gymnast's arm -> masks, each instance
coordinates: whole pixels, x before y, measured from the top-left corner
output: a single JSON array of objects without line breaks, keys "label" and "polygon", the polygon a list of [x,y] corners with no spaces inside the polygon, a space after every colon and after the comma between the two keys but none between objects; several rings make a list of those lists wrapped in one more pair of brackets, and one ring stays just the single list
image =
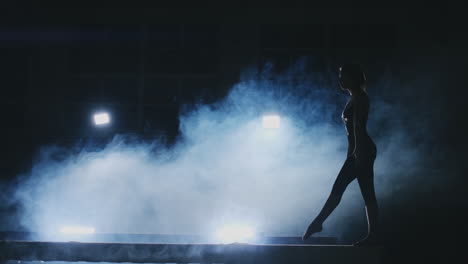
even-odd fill
[{"label": "gymnast's arm", "polygon": [[369,101],[368,97],[366,93],[361,93],[354,96],[353,101],[354,99],[353,106],[353,125],[355,140],[355,145],[354,154],[357,159],[362,154],[361,150],[361,146],[363,145],[366,134],[366,121],[368,113]]}]

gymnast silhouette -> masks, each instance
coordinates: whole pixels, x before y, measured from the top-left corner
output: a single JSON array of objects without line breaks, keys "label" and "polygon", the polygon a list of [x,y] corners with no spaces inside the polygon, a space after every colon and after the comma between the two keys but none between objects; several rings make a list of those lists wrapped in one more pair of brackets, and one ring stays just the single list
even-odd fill
[{"label": "gymnast silhouette", "polygon": [[348,142],[348,148],[347,157],[337,177],[330,194],[324,206],[316,218],[311,222],[303,236],[303,240],[307,239],[313,234],[322,231],[322,224],[338,205],[347,186],[356,178],[357,178],[365,203],[368,226],[368,233],[366,237],[360,241],[354,243],[353,245],[358,246],[369,245],[375,243],[375,239],[378,216],[378,209],[373,180],[374,176],[373,167],[377,152],[376,146],[367,132],[366,126],[368,117],[369,105],[369,100],[366,90],[366,77],[359,64],[343,64],[339,70],[339,82],[342,90],[348,91],[351,96],[343,110],[342,117],[347,132]]}]

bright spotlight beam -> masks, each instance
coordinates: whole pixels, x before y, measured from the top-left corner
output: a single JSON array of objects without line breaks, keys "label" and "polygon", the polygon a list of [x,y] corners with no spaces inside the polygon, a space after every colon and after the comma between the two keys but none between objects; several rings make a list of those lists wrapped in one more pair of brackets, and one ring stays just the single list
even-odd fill
[{"label": "bright spotlight beam", "polygon": [[108,124],[110,121],[110,117],[108,113],[102,112],[104,113],[98,113],[94,114],[94,123],[97,125],[101,125]]},{"label": "bright spotlight beam", "polygon": [[81,234],[79,235],[88,234],[94,234],[95,232],[95,228],[91,227],[77,226],[65,226],[60,229],[60,232],[64,234]]},{"label": "bright spotlight beam", "polygon": [[263,127],[267,129],[275,129],[280,128],[280,116],[276,115],[264,115],[262,121]]},{"label": "bright spotlight beam", "polygon": [[216,232],[217,240],[223,243],[246,242],[253,239],[255,235],[255,233],[253,229],[249,227],[245,226],[226,226],[226,227],[219,229],[217,233]]}]

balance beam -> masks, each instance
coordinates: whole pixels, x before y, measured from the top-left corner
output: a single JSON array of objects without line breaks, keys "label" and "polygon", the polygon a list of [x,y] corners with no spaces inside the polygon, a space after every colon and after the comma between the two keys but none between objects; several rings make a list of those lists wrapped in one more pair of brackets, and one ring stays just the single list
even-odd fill
[{"label": "balance beam", "polygon": [[233,244],[163,244],[125,243],[91,243],[69,242],[43,242],[21,241],[0,241],[0,259],[4,261],[8,260],[27,261],[62,261],[75,262],[79,261],[92,262],[121,262],[144,263],[244,263],[249,264],[304,263],[358,263],[362,264],[371,263],[381,263],[381,248],[365,247],[356,247],[344,245],[279,245]]},{"label": "balance beam", "polygon": [[[213,237],[198,235],[152,234],[113,233],[96,233],[94,234],[83,234],[77,235],[69,234],[67,241],[74,241],[100,243],[135,243],[158,244],[214,244],[218,242]],[[298,244],[337,245],[337,237],[326,237],[314,236],[303,242],[302,237],[269,236],[260,235],[248,243],[259,244]],[[47,240],[48,237],[55,237],[51,234],[34,232],[0,231],[0,241],[4,240],[15,241],[42,241]],[[51,240],[57,242],[62,242],[65,240]]]}]

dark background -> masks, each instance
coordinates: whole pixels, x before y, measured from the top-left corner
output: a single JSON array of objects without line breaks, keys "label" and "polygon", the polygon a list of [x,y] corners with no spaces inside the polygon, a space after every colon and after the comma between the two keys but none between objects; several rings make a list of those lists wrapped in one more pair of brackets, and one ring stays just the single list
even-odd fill
[{"label": "dark background", "polygon": [[[388,261],[426,262],[443,263],[463,256],[458,250],[463,248],[466,232],[466,162],[464,156],[467,135],[465,100],[467,94],[466,51],[467,43],[462,21],[462,10],[444,6],[435,8],[389,8],[371,9],[331,8],[197,9],[142,9],[120,8],[84,9],[3,9],[0,22],[0,113],[2,148],[0,159],[0,173],[4,196],[19,174],[29,171],[39,147],[48,144],[72,145],[84,140],[104,142],[117,133],[135,135],[146,140],[160,136],[170,146],[178,137],[178,114],[188,105],[214,102],[222,98],[239,79],[242,69],[251,66],[260,67],[267,61],[274,61],[276,70],[284,69],[303,56],[314,58],[318,66],[310,71],[333,71],[340,63],[350,61],[362,63],[368,74],[369,86],[393,78],[392,87],[378,86],[369,92],[392,102],[405,105],[412,116],[420,116],[426,128],[427,139],[433,142],[436,160],[447,174],[428,177],[429,190],[415,185],[406,190],[407,200],[393,204],[383,218],[383,239],[388,249]],[[112,126],[105,129],[95,129],[89,117],[99,106],[109,109],[114,117]],[[15,222],[15,203],[0,205],[0,224]],[[417,80],[417,85],[403,85]]]}]

